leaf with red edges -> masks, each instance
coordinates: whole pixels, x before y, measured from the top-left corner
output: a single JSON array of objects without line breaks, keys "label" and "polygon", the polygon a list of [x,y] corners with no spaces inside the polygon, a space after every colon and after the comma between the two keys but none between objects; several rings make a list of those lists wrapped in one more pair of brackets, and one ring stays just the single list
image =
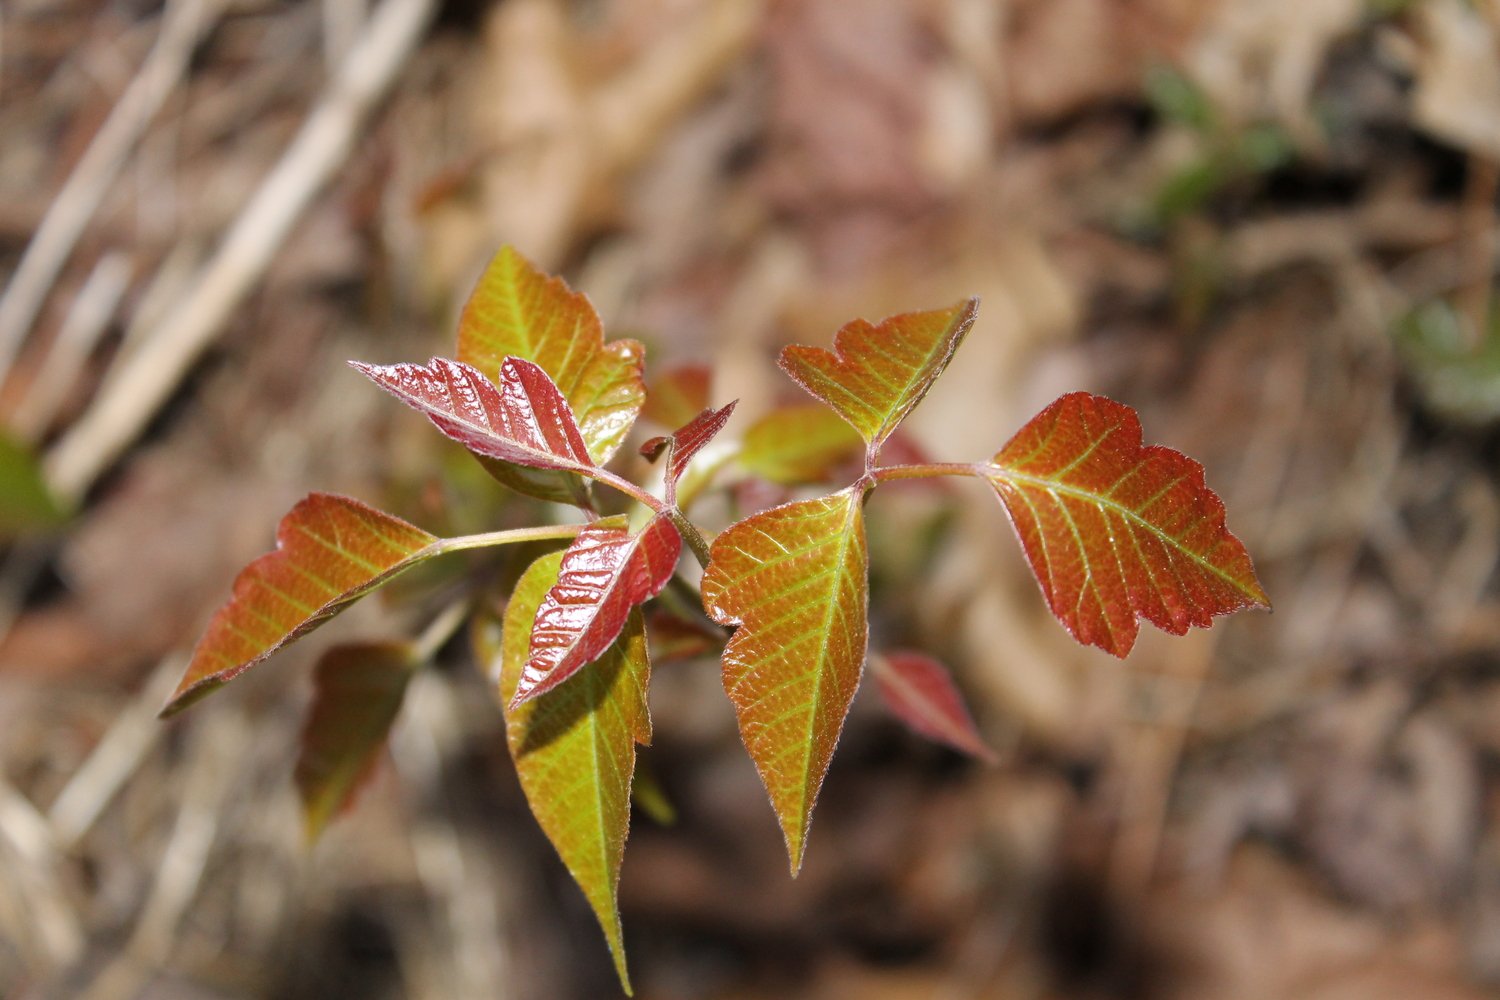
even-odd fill
[{"label": "leaf with red edges", "polygon": [[924,396],[945,368],[973,323],[979,301],[972,298],[949,308],[895,315],[875,325],[855,319],[837,331],[833,351],[799,345],[787,346],[780,355],[780,367],[809,393],[830,406],[861,433],[871,455],[878,454],[881,444]]},{"label": "leaf with red edges", "polygon": [[161,712],[163,718],[182,710],[323,622],[398,573],[436,553],[437,538],[406,522],[347,497],[314,492],[297,504],[280,522],[276,535],[277,549],[249,564],[235,580],[231,600],[216,612],[197,646],[180,684]]},{"label": "leaf with red edges", "polygon": [[339,645],[325,652],[314,671],[314,696],[302,737],[294,778],[302,803],[305,831],[309,842],[316,840],[331,819],[348,807],[371,773],[403,701],[407,685],[418,665],[410,644],[386,642]]},{"label": "leaf with red edges", "polygon": [[507,740],[525,796],[536,819],[589,902],[604,931],[622,984],[630,991],[617,904],[619,873],[629,824],[631,784],[635,766],[635,743],[649,741],[651,728],[646,699],[650,667],[640,612],[631,613],[625,629],[599,660],[554,689],[515,708],[509,707],[530,656],[531,627],[544,598],[556,582],[564,554],[552,553],[537,560],[519,580],[505,613],[501,643],[500,697],[505,709]]},{"label": "leaf with red edges", "polygon": [[602,323],[586,296],[570,289],[560,278],[547,276],[511,247],[503,247],[485,270],[459,317],[457,358],[488,375],[499,370],[507,357],[518,357],[539,365],[551,378],[570,405],[592,464],[602,464],[617,450],[646,400],[642,369],[644,349],[636,340],[604,341]]},{"label": "leaf with red edges", "polygon": [[912,651],[894,651],[881,655],[873,655],[869,661],[878,692],[894,716],[919,735],[990,763],[997,761],[997,755],[981,738],[960,693],[943,665],[926,654]]},{"label": "leaf with red edges", "polygon": [[677,484],[694,456],[721,431],[735,408],[737,401],[732,401],[719,409],[705,409],[669,436],[652,438],[641,446],[641,453],[653,461],[664,449],[666,452],[665,491],[667,504],[675,504]]},{"label": "leaf with red edges", "polygon": [[567,402],[545,371],[534,363],[512,356],[501,363],[498,387],[471,365],[435,357],[425,366],[406,363],[384,366],[350,361],[351,366],[430,419],[439,430],[475,454],[531,468],[588,473],[595,468]]},{"label": "leaf with red edges", "polygon": [[839,468],[859,462],[863,449],[862,440],[846,421],[822,404],[810,403],[781,407],[762,416],[745,433],[738,459],[741,465],[752,474],[781,485],[797,485],[827,481]]},{"label": "leaf with red edges", "polygon": [[1143,446],[1141,426],[1134,409],[1104,397],[1080,392],[1061,397],[1035,417],[996,455],[985,473],[1006,509],[1052,612],[1077,640],[1123,657],[1135,642],[1140,617],[1177,636],[1192,626],[1209,627],[1214,616],[1253,606],[1270,607],[1244,546],[1227,530],[1223,502],[1205,485],[1202,465],[1177,451],[1161,446]]},{"label": "leaf with red edges", "polygon": [[867,644],[868,558],[862,511],[863,490],[854,487],[833,495],[774,507],[733,524],[715,539],[701,588],[705,608],[720,625],[738,626],[722,653],[723,682],[737,714],[741,736],[769,794],[786,840],[793,874],[800,868],[811,812],[860,677]]},{"label": "leaf with red edges", "polygon": [[641,416],[664,428],[680,427],[710,405],[710,393],[712,382],[712,371],[708,366],[700,364],[686,364],[667,369],[650,383]]},{"label": "leaf with red edges", "polygon": [[563,555],[560,576],[541,602],[531,629],[530,654],[510,702],[513,708],[562,684],[582,667],[598,658],[618,636],[633,608],[659,593],[675,572],[682,544],[676,529],[665,515],[657,515],[637,535],[616,527],[593,525],[581,531]]}]

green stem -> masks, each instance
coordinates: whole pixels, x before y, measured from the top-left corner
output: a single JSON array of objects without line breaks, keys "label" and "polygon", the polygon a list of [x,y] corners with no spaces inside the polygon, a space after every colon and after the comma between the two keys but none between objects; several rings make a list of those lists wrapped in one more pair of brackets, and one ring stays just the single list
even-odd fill
[{"label": "green stem", "polygon": [[985,477],[989,466],[982,463],[920,463],[877,468],[871,471],[877,481],[955,476]]},{"label": "green stem", "polygon": [[668,513],[669,505],[643,488],[605,469],[597,468],[586,472],[590,477],[628,495],[658,514]]},{"label": "green stem", "polygon": [[701,566],[706,570],[709,562],[709,546],[696,527],[677,506],[669,503],[622,477],[603,469],[597,469],[588,473],[591,477],[624,493],[651,509],[654,513],[668,517],[688,546]]},{"label": "green stem", "polygon": [[679,532],[703,569],[707,570],[710,559],[709,545],[697,528],[678,507],[674,506],[665,512]]},{"label": "green stem", "polygon": [[589,525],[583,524],[568,524],[503,530],[442,539],[432,544],[432,554],[437,555],[451,552],[525,542],[568,539],[572,538]]}]

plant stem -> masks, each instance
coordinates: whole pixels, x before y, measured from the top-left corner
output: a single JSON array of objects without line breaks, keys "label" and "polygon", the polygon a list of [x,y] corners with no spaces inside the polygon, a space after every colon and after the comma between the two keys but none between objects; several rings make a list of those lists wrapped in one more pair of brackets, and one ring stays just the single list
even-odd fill
[{"label": "plant stem", "polygon": [[983,463],[919,463],[876,468],[871,471],[877,481],[924,478],[933,478],[943,476],[961,476],[984,477],[989,466]]},{"label": "plant stem", "polygon": [[587,471],[586,474],[597,481],[606,484],[638,501],[658,514],[666,514],[670,507],[662,500],[643,488],[605,469],[596,468]]},{"label": "plant stem", "polygon": [[583,524],[567,524],[503,530],[437,540],[433,546],[433,555],[437,554],[523,542],[567,539],[572,538],[589,525]]},{"label": "plant stem", "polygon": [[588,473],[591,477],[624,493],[646,506],[658,515],[663,515],[669,518],[702,567],[706,569],[709,562],[709,551],[708,544],[696,527],[676,505],[669,503],[622,477],[603,469],[596,469]]},{"label": "plant stem", "polygon": [[697,528],[678,507],[674,506],[665,512],[679,532],[702,568],[706,571],[710,560],[709,547],[707,542]]}]

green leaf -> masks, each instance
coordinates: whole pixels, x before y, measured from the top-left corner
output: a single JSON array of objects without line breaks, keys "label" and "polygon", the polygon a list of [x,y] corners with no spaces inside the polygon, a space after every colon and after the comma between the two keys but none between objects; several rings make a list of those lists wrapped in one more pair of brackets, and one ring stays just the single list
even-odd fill
[{"label": "green leaf", "polygon": [[174,715],[317,626],[397,574],[440,551],[438,539],[411,524],[348,497],[315,492],[298,503],[277,525],[277,549],[249,564],[235,580],[231,599],[215,613],[197,646],[180,684],[160,714],[164,717]]},{"label": "green leaf", "polygon": [[644,347],[631,339],[605,343],[601,321],[586,297],[570,289],[560,278],[547,276],[511,247],[503,247],[486,269],[461,314],[458,335],[458,360],[478,368],[493,379],[508,355],[535,362],[553,379],[569,403],[593,462],[603,464],[620,446],[646,399],[642,371]]},{"label": "green leaf", "polygon": [[797,485],[827,481],[835,470],[859,458],[862,451],[862,440],[846,421],[822,404],[810,403],[783,407],[765,414],[746,431],[738,457],[740,464],[752,474],[781,485]]},{"label": "green leaf", "polygon": [[1134,409],[1104,397],[1078,392],[1060,398],[1037,415],[996,455],[985,473],[1006,509],[1052,612],[1077,640],[1123,657],[1131,650],[1138,632],[1137,618],[1144,618],[1171,634],[1183,635],[1190,626],[1209,627],[1214,616],[1253,606],[1270,607],[1245,548],[1227,529],[1223,503],[1205,484],[1202,465],[1179,452],[1162,446],[1143,446],[1141,425]]},{"label": "green leaf", "polygon": [[736,628],[722,655],[723,680],[738,719],[741,736],[767,790],[785,837],[793,874],[800,868],[812,810],[861,674],[867,645],[868,561],[862,510],[864,490],[852,488],[833,495],[774,507],[733,524],[716,538],[701,588],[705,608],[718,623]]},{"label": "green leaf", "polygon": [[0,538],[12,538],[25,533],[46,531],[60,526],[66,518],[63,508],[50,494],[34,456],[27,448],[4,434],[0,434]]},{"label": "green leaf", "polygon": [[504,615],[499,697],[505,708],[508,745],[533,814],[588,900],[601,924],[625,992],[630,993],[617,901],[618,878],[628,826],[636,743],[650,741],[650,722],[645,697],[650,667],[641,612],[633,611],[624,631],[604,655],[557,687],[514,708],[510,707],[529,657],[532,625],[545,596],[557,582],[563,556],[559,551],[536,560],[519,581]]},{"label": "green leaf", "polygon": [[407,685],[418,664],[409,643],[384,643],[343,644],[326,651],[314,672],[314,697],[303,735],[294,777],[303,807],[305,833],[309,842],[315,841],[332,818],[349,806],[375,765],[403,701]]},{"label": "green leaf", "polygon": [[873,459],[888,436],[920,401],[945,368],[973,323],[979,300],[970,298],[949,308],[891,316],[875,326],[864,320],[851,321],[836,333],[833,351],[796,344],[783,349],[779,362],[784,371],[808,392],[831,407],[860,432]]}]

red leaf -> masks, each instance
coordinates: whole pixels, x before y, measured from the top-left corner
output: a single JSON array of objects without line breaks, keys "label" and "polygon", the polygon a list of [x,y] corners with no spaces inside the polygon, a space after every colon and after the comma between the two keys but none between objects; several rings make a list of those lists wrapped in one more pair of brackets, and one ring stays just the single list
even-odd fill
[{"label": "red leaf", "polygon": [[1270,607],[1244,546],[1227,530],[1223,503],[1205,484],[1202,465],[1175,450],[1159,446],[1143,447],[1140,422],[1132,408],[1101,396],[1078,392],[1061,397],[1030,421],[994,458],[987,475],[1009,515],[1052,612],[1077,640],[1124,657],[1138,636],[1138,616],[1175,635],[1184,634],[1190,626],[1210,627],[1213,616],[1252,606]]},{"label": "red leaf", "polygon": [[501,364],[499,388],[471,365],[440,358],[431,359],[428,366],[405,364],[378,366],[355,361],[350,364],[385,389],[425,415],[444,433],[476,454],[531,468],[587,472],[595,467],[566,400],[546,372],[532,362],[510,356]]},{"label": "red leaf", "polygon": [[927,738],[988,762],[995,763],[998,757],[979,735],[962,697],[945,668],[929,655],[911,651],[894,651],[882,656],[872,656],[870,663],[877,690],[892,713],[913,731]]},{"label": "red leaf", "polygon": [[766,788],[784,833],[793,873],[800,867],[811,813],[858,683],[865,656],[868,627],[867,547],[862,514],[863,491],[852,488],[830,496],[791,503],[755,514],[729,527],[715,539],[701,588],[705,608],[720,625],[737,626],[722,655],[723,682],[735,709],[741,736]]},{"label": "red leaf", "polygon": [[309,631],[391,577],[433,553],[438,539],[413,525],[350,498],[314,492],[299,503],[281,520],[276,533],[277,549],[251,563],[235,579],[231,600],[216,612],[196,648],[180,684],[160,714],[164,717],[175,714]]},{"label": "red leaf", "polygon": [[723,429],[738,402],[732,401],[720,409],[705,409],[670,436],[653,438],[642,445],[641,453],[654,460],[664,447],[667,452],[667,465],[665,475],[666,502],[675,505],[677,484],[692,458]]},{"label": "red leaf", "polygon": [[314,698],[302,736],[301,748],[294,776],[303,805],[304,823],[309,842],[315,840],[333,817],[349,805],[370,774],[403,701],[408,682],[417,666],[410,646],[402,643],[361,643],[333,647],[320,659],[314,674]]},{"label": "red leaf", "polygon": [[558,686],[583,667],[598,658],[620,634],[632,609],[660,592],[676,570],[682,540],[668,518],[659,514],[637,535],[615,527],[592,526],[579,533],[564,555],[559,576],[540,604],[532,627],[529,657],[510,702],[511,709]]},{"label": "red leaf", "polygon": [[680,427],[709,406],[712,372],[708,366],[699,364],[687,364],[668,369],[650,384],[641,416],[665,428]]},{"label": "red leaf", "polygon": [[837,331],[833,351],[793,344],[782,351],[779,366],[810,394],[828,404],[862,434],[871,455],[876,455],[886,438],[918,403],[945,368],[975,319],[978,301],[972,298],[949,308],[891,316],[875,326],[864,320],[854,320]]},{"label": "red leaf", "polygon": [[511,247],[502,247],[476,285],[460,316],[457,349],[457,359],[488,373],[498,370],[508,356],[536,363],[549,375],[570,405],[592,464],[603,464],[617,450],[639,413],[646,395],[642,373],[643,346],[635,340],[604,341],[602,323],[586,296],[569,288],[561,279],[544,274]]}]

